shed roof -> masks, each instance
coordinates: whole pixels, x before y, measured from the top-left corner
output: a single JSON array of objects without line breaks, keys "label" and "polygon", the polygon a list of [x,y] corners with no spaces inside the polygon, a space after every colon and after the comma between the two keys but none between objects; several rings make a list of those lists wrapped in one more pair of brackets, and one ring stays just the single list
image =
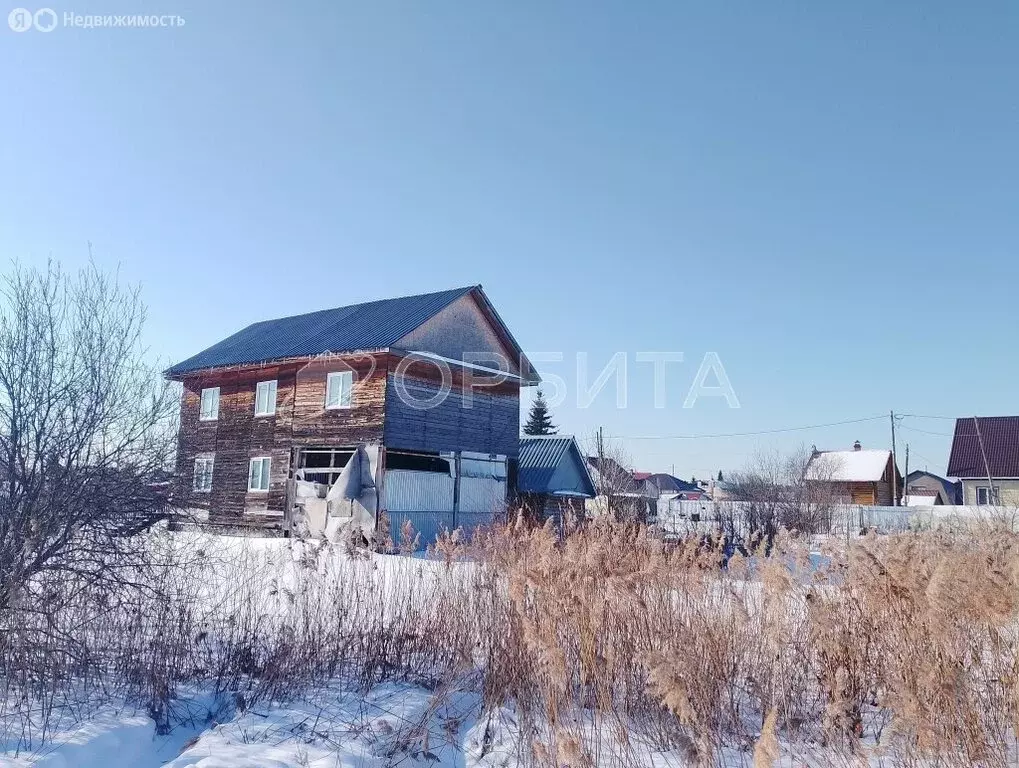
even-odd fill
[{"label": "shed roof", "polygon": [[551,487],[554,476],[564,460],[572,456],[585,491],[592,498],[596,493],[593,481],[574,438],[567,435],[521,437],[518,461],[518,489],[526,493],[556,493],[558,489]]},{"label": "shed roof", "polygon": [[[989,474],[994,478],[1019,478],[1019,416],[957,418],[947,473],[950,476],[960,478],[986,478]],[[981,451],[981,438],[984,446]],[[986,453],[986,465],[984,459]]]},{"label": "shed roof", "polygon": [[432,293],[379,300],[254,323],[203,351],[171,367],[165,372],[171,378],[199,370],[329,354],[389,348],[460,297],[472,293],[516,353],[520,354],[519,346],[491,305],[480,286],[468,286]]}]

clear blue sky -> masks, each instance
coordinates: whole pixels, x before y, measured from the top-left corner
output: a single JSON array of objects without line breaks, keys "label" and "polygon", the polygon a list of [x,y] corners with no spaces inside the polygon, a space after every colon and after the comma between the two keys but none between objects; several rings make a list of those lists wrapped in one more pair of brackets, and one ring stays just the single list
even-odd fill
[{"label": "clear blue sky", "polygon": [[[253,321],[369,299],[481,283],[527,352],[562,352],[568,363],[541,366],[573,381],[575,353],[587,351],[594,371],[621,350],[630,360],[629,407],[618,411],[610,388],[588,410],[560,404],[554,415],[565,431],[629,436],[744,432],[839,421],[895,411],[944,416],[1017,414],[1019,308],[1019,4],[1014,2],[622,3],[433,0],[273,4],[229,2],[82,3],[53,9],[81,14],[172,13],[185,17],[184,27],[160,29],[57,29],[50,33],[0,31],[4,106],[0,123],[0,256],[41,263],[49,254],[75,267],[92,241],[99,262],[142,284],[150,308],[149,343],[163,359],[182,359]],[[701,475],[740,466],[758,447],[889,445],[888,420],[811,431],[734,439],[623,441],[638,467]],[[702,355],[718,352],[741,403],[737,411],[718,398],[680,407]],[[651,367],[634,363],[637,351],[682,351],[687,362],[670,368],[667,408],[653,409]],[[917,463],[944,470],[950,438],[903,429]],[[948,434],[951,421],[906,419],[902,426]]]}]

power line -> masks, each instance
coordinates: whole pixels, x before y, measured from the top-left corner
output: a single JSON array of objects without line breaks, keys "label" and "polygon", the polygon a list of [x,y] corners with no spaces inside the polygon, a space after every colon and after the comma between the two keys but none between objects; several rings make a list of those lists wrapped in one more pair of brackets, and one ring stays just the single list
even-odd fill
[{"label": "power line", "polygon": [[614,439],[641,440],[697,439],[707,439],[747,437],[819,429],[850,424],[854,424],[885,419],[886,415],[874,416],[813,425],[781,428],[758,431],[734,433],[708,434],[666,435],[646,435],[642,436],[610,435],[604,437]]},{"label": "power line", "polygon": [[927,465],[938,465],[942,463],[939,461],[935,461],[924,455],[912,449],[913,454],[927,463]]},{"label": "power line", "polygon": [[936,432],[928,430],[920,429],[915,427],[904,425],[900,425],[901,428],[914,432],[930,435],[946,437],[953,437],[953,434],[949,433]]}]

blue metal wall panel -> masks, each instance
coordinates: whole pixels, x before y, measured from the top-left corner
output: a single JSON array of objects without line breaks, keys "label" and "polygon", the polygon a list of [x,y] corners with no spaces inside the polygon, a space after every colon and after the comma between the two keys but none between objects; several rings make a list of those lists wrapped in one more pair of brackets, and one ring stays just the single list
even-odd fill
[{"label": "blue metal wall panel", "polygon": [[[389,512],[390,532],[394,545],[399,546],[401,528],[405,520],[410,520],[415,532],[420,535],[419,548],[423,549],[433,544],[443,530],[454,531],[454,515],[450,512],[419,512],[406,511],[402,512]],[[456,516],[455,527],[463,529],[463,533],[469,539],[478,527],[489,525],[503,518],[497,513],[488,512],[486,513],[461,513]]]},{"label": "blue metal wall panel", "polygon": [[519,396],[507,394],[494,395],[481,392],[474,392],[470,408],[466,407],[463,396],[455,390],[449,392],[442,401],[429,408],[415,407],[415,403],[430,402],[440,390],[439,384],[405,378],[398,387],[394,375],[390,374],[386,392],[386,412],[384,428],[384,442],[387,448],[435,452],[446,451],[470,451],[516,457],[519,451]]}]

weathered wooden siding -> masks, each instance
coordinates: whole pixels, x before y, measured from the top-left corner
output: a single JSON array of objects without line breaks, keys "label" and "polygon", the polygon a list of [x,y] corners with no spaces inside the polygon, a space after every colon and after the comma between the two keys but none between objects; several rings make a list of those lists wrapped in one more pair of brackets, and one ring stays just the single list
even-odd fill
[{"label": "weathered wooden siding", "polygon": [[515,459],[519,451],[519,389],[517,385],[508,383],[485,390],[476,389],[471,397],[465,397],[462,376],[452,376],[449,393],[434,405],[426,408],[415,406],[437,397],[442,388],[442,382],[406,374],[400,377],[402,384],[397,381],[397,373],[391,370],[386,390],[384,441],[387,448],[428,451],[463,450],[506,455]]},{"label": "weathered wooden siding", "polygon": [[[289,447],[295,390],[295,369],[291,367],[267,367],[189,379],[184,382],[178,456],[178,489],[187,494],[188,506],[208,510],[218,519],[241,518],[245,513],[279,515],[283,511],[289,465]],[[204,453],[215,454],[212,489],[208,494],[191,492],[195,457]],[[250,459],[266,456],[271,459],[269,492],[251,493],[247,491]],[[268,416],[254,416],[255,394],[257,382],[277,380],[276,414]],[[199,420],[200,394],[204,387],[220,387],[219,412],[217,420],[204,422]]]},{"label": "weathered wooden siding", "polygon": [[[450,375],[450,394],[430,409],[414,409],[400,393],[421,401],[432,398],[441,388],[440,376],[431,364],[414,364],[401,374],[403,387],[395,385],[398,356],[382,353],[211,373],[189,377],[183,383],[178,459],[178,491],[189,507],[209,510],[211,522],[247,524],[279,524],[284,511],[292,448],[301,446],[352,447],[362,443],[381,442],[393,449],[432,451],[462,450],[518,456],[519,415],[519,385],[514,380],[489,387],[476,387],[472,398],[464,399],[464,372],[455,369]],[[347,369],[355,371],[351,408],[325,409],[327,373]],[[194,459],[205,452],[215,456],[211,493],[192,493]],[[277,383],[276,413],[271,416],[254,416],[256,383],[275,379]],[[271,457],[269,492],[247,492],[250,458]],[[220,386],[219,419],[206,422],[198,420],[202,388]]]},{"label": "weathered wooden siding", "polygon": [[[296,445],[355,446],[361,443],[382,441],[386,380],[386,356],[366,355],[339,359],[316,361],[305,366],[297,373],[297,390],[293,413],[292,440]],[[328,410],[324,407],[328,372],[354,370],[354,383],[350,408]]]},{"label": "weathered wooden siding", "polygon": [[180,499],[186,499],[190,507],[208,510],[210,494],[192,494],[194,462],[197,454],[214,451],[217,422],[200,422],[199,417],[201,384],[197,381],[189,380],[184,382],[181,397],[175,484],[175,496]]},{"label": "weathered wooden siding", "polygon": [[[386,376],[384,356],[375,366],[371,357],[347,361],[340,359],[304,364],[262,367],[186,378],[182,395],[177,467],[177,491],[188,507],[209,510],[212,523],[278,524],[284,512],[292,446],[298,445],[349,446],[382,439]],[[356,371],[351,408],[330,410],[325,409],[326,374],[332,370],[343,370],[348,367]],[[192,492],[195,457],[207,453],[215,455],[212,489],[208,494]],[[275,379],[277,383],[276,414],[269,416],[254,416],[256,383]],[[269,492],[248,492],[249,460],[267,456],[271,459]],[[201,389],[220,386],[219,415],[216,421],[199,421]]]},{"label": "weathered wooden siding", "polygon": [[463,362],[489,360],[480,364],[490,367],[500,367],[491,362],[493,356],[504,359],[510,372],[519,373],[520,363],[509,346],[501,339],[485,316],[476,299],[471,295],[465,295],[455,301],[419,327],[399,340],[395,346],[402,349],[416,351],[426,351]]}]

